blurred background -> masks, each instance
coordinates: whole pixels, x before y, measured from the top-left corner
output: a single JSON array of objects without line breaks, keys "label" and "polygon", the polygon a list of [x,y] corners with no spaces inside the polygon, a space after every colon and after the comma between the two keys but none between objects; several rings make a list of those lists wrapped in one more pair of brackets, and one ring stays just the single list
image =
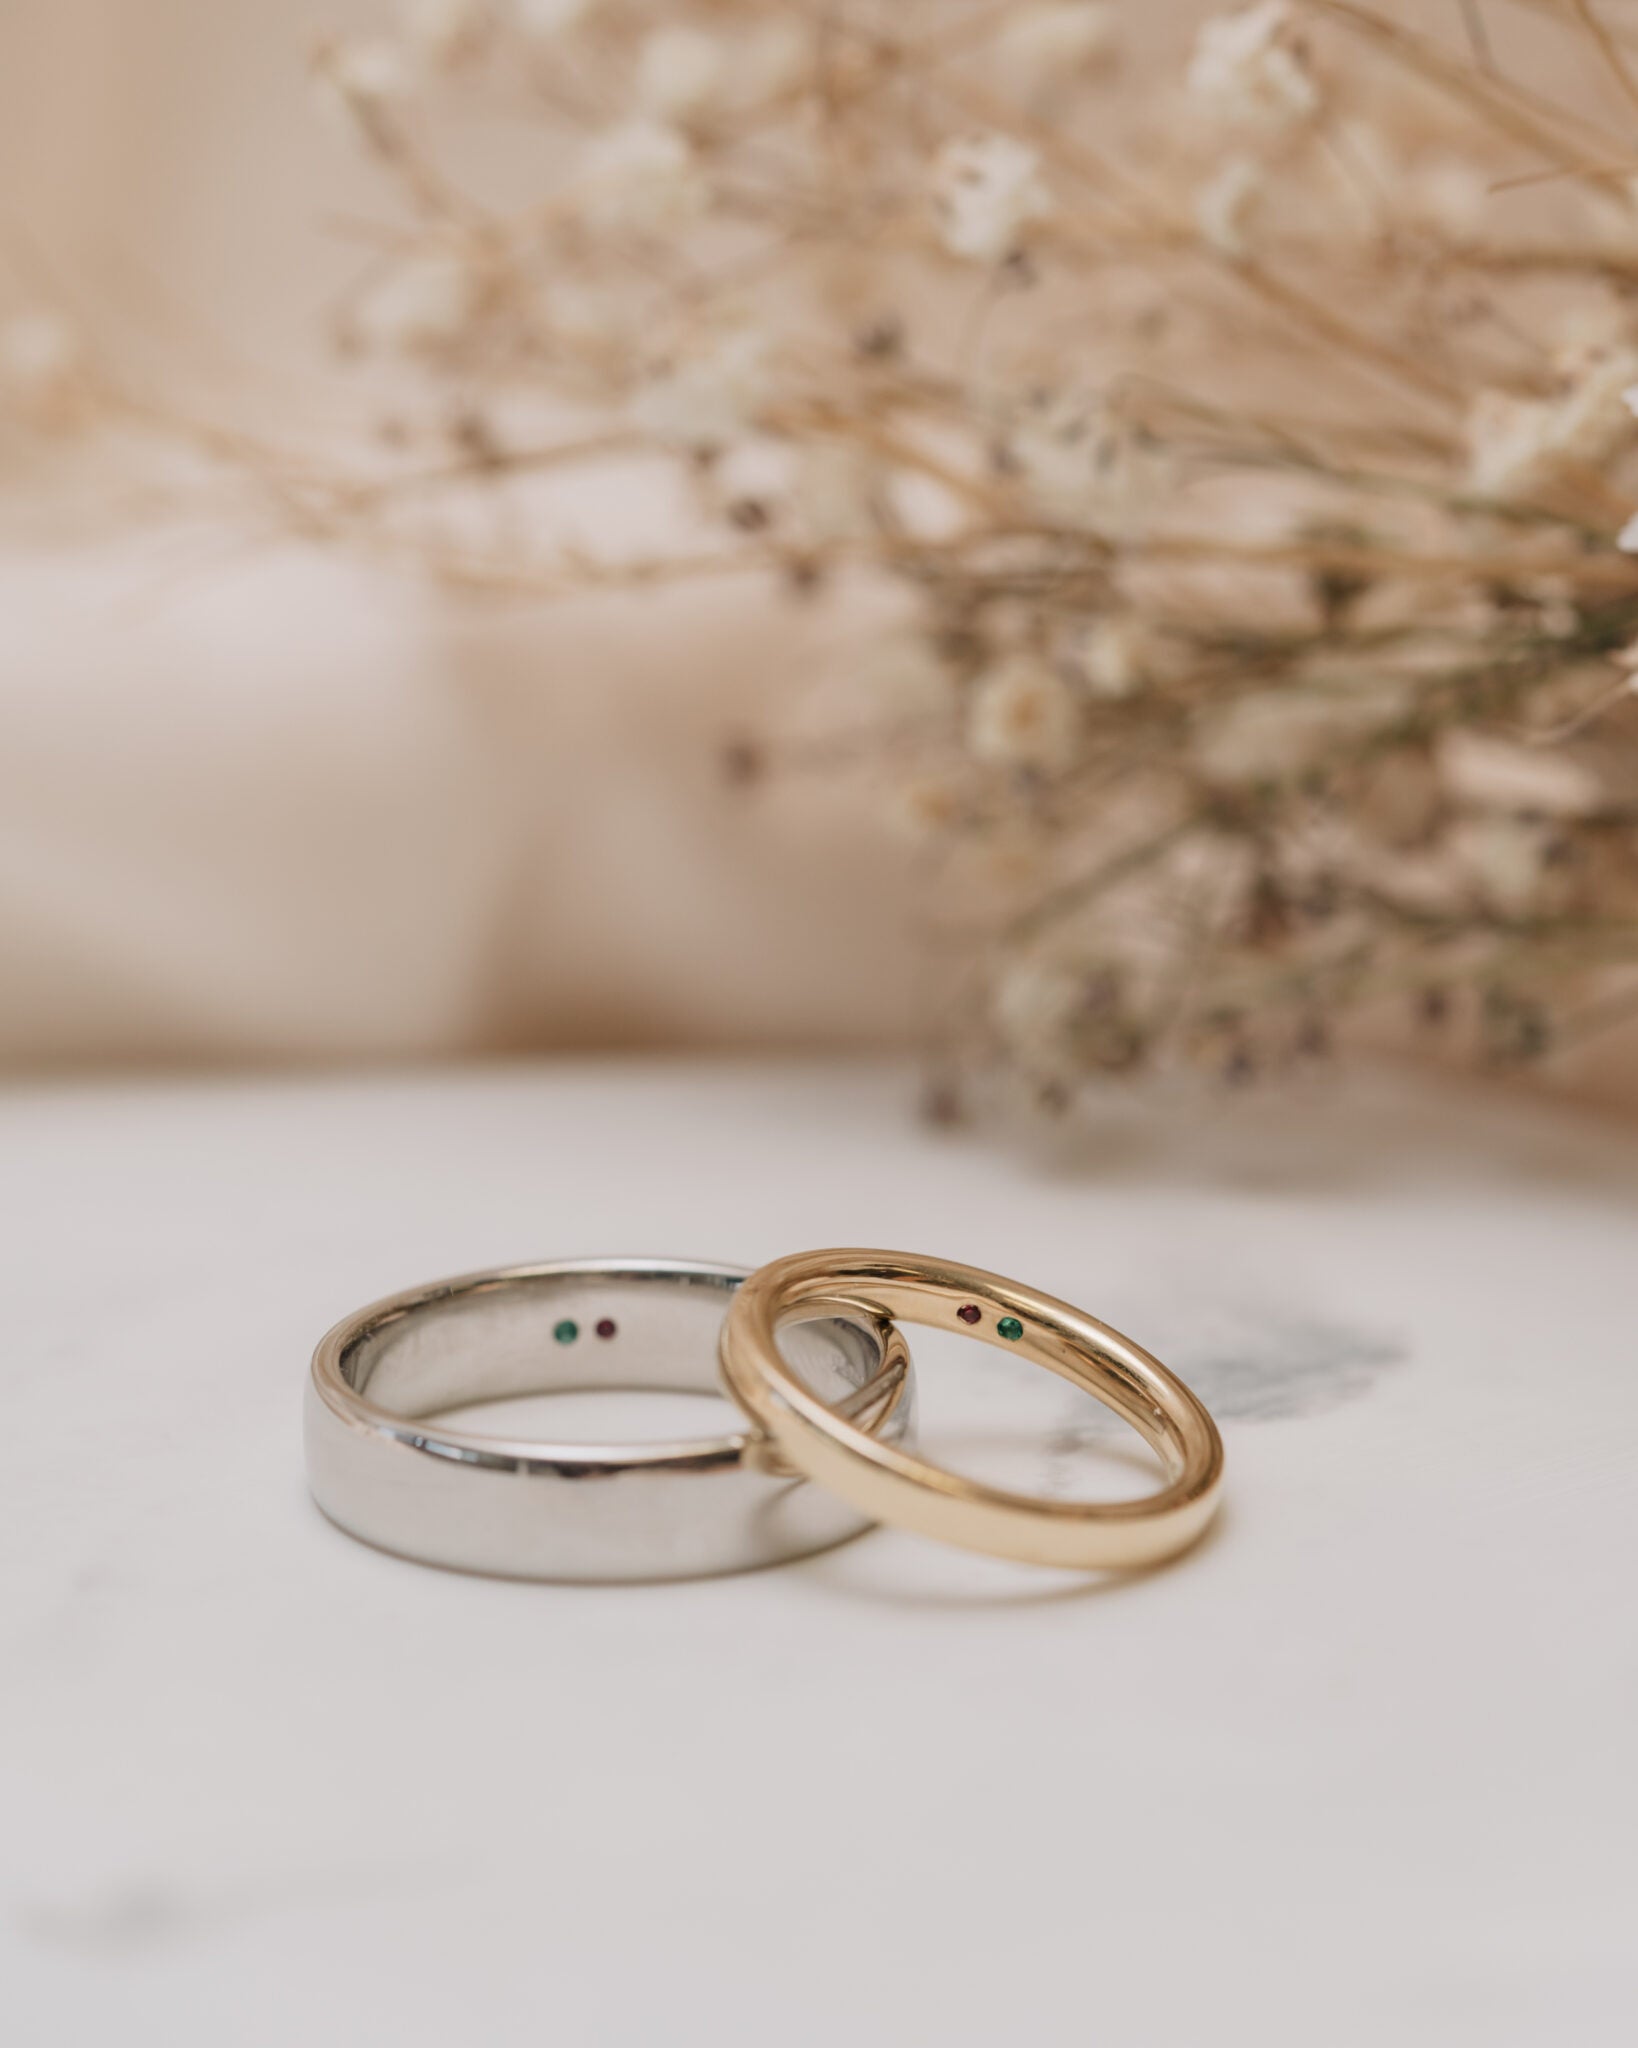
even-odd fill
[{"label": "blurred background", "polygon": [[[732,788],[724,757],[844,629],[766,592],[709,590],[498,608],[443,599],[413,580],[232,522],[156,517],[100,456],[6,440],[0,566],[0,1058],[17,1069],[78,1063],[329,1060],[562,1047],[902,1044],[918,1013],[907,852],[863,798],[829,779],[797,778],[767,802]],[[0,12],[0,266],[11,307],[66,303],[135,376],[186,389],[201,417],[357,420],[326,359],[326,315],[359,262],[338,221],[383,210],[381,180],[315,105],[309,58],[318,31],[394,22],[393,10],[346,0],[305,15],[275,0],[18,0]]]},{"label": "blurred background", "polygon": [[[765,734],[820,676],[844,677],[901,622],[889,593],[807,605],[768,581],[737,577],[532,602],[475,602],[398,566],[302,537],[299,521],[200,489],[197,470],[0,425],[0,1059],[8,1068],[420,1058],[534,1049],[895,1047],[927,1042],[951,997],[928,909],[928,856],[868,777],[754,773]],[[315,92],[315,51],[344,49],[356,111],[390,95],[366,75],[384,31],[452,63],[481,8],[431,0],[401,8],[341,0],[301,17],[272,0],[13,0],[0,19],[0,299],[10,393],[51,397],[68,353],[92,347],[114,363],[126,394],[157,393],[203,454],[240,462],[260,432],[343,444],[360,427],[360,366],[337,359],[335,321],[391,202],[380,171]],[[1196,52],[1190,87],[1248,94],[1256,151],[1204,152],[1198,232],[1238,265],[1243,225],[1296,149],[1327,153],[1365,188],[1377,172],[1345,161],[1361,138],[1309,81],[1305,14],[1254,6]],[[1593,810],[1603,860],[1612,796],[1516,789],[1440,796],[1452,848],[1481,861],[1473,918],[1490,936],[1564,900],[1566,812]],[[1125,67],[1184,66],[1205,8],[1179,0],[1163,7],[1033,7],[1035,94],[1052,94],[1051,38],[1080,17],[1064,66],[1102,62],[1084,22],[1116,15]],[[1110,977],[1077,961],[1071,1016],[1031,961],[1016,1036],[1092,1045],[1091,1063],[1122,1072],[1141,1040],[1124,1021],[1090,1017]],[[1477,398],[1541,425],[1584,399],[1596,374],[1532,337],[1535,359]],[[642,478],[615,467],[580,484],[579,514],[616,547],[651,518]],[[1635,1094],[1630,1028],[1562,1059],[1553,1078],[1602,1097]],[[479,126],[487,171],[529,179],[539,138],[507,108]],[[1446,234],[1487,174],[1406,155]],[[1032,806],[1045,785],[1029,734],[1001,730],[985,742]],[[1626,613],[1605,603],[1584,695],[1599,714]],[[1452,7],[1445,22],[1465,63],[1488,73],[1490,12]],[[1537,1011],[1505,985],[1483,1013],[1533,1054]],[[587,13],[572,0],[521,0],[532,34],[555,36]],[[1252,885],[1233,943],[1250,953],[1268,945],[1264,877]],[[684,107],[690,48],[676,45],[654,103]],[[1210,1041],[1219,1003],[1202,1026],[1209,1057],[1233,1075],[1251,1055]],[[1314,587],[1353,603],[1352,571],[1317,570]],[[1554,699],[1541,712],[1581,732],[1584,701]],[[1499,133],[1514,142],[1527,90],[1510,88]],[[1625,501],[1604,482],[1593,523],[1616,524]],[[1631,895],[1629,827],[1609,887]],[[1329,1043],[1328,1027],[1298,1018],[1292,1043]],[[1607,343],[1598,403],[1619,413]],[[1026,225],[1036,202],[1022,180],[1006,201]],[[1504,9],[1531,32],[1554,10]],[[1411,778],[1434,776],[1432,749],[1421,742]],[[1366,1035],[1397,1046],[1407,1033],[1392,1021]]]}]

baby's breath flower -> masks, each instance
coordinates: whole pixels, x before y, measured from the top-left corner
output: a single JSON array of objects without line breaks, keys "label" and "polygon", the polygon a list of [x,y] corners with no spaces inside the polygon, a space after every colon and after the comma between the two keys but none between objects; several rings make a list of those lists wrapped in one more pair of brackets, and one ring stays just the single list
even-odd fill
[{"label": "baby's breath flower", "polygon": [[1019,411],[1006,437],[1007,454],[1037,506],[1050,517],[1114,539],[1141,533],[1166,497],[1172,474],[1164,449],[1115,413],[1098,395],[1069,389],[1036,393]]},{"label": "baby's breath flower", "polygon": [[941,148],[933,164],[934,207],[943,246],[952,254],[971,261],[995,263],[1017,248],[1024,228],[1052,213],[1052,200],[1041,179],[1038,152],[1014,138],[994,131],[952,139]]},{"label": "baby's breath flower", "polygon": [[1245,126],[1287,127],[1310,117],[1319,105],[1319,94],[1296,34],[1293,13],[1286,0],[1258,0],[1258,4],[1208,19],[1199,29],[1187,77],[1189,92],[1226,119]]},{"label": "baby's breath flower", "polygon": [[1247,254],[1246,229],[1267,184],[1262,166],[1249,157],[1238,155],[1225,160],[1195,195],[1195,221],[1203,239],[1221,253],[1237,260]]},{"label": "baby's breath flower", "polygon": [[996,977],[990,997],[992,1021],[1014,1055],[1029,1066],[1056,1065],[1063,1056],[1074,1016],[1084,997],[1086,976],[1072,964],[1048,958],[1027,957],[1006,963]]},{"label": "baby's breath flower", "polygon": [[1503,391],[1483,390],[1476,396],[1468,417],[1469,483],[1479,494],[1503,499],[1528,493],[1540,484],[1555,463],[1597,464],[1607,460],[1632,433],[1631,407],[1624,400],[1638,366],[1638,351],[1628,341],[1605,338],[1567,344],[1555,353],[1555,364],[1564,385],[1558,396],[1524,399]]},{"label": "baby's breath flower", "polygon": [[1033,1079],[1062,1087],[1090,1074],[1121,1074],[1135,1065],[1144,1053],[1144,1028],[1132,1005],[1138,979],[1132,963],[1112,957],[1090,959],[1046,953],[1003,960],[990,989],[990,1022],[1016,1064]]},{"label": "baby's breath flower", "polygon": [[1480,496],[1504,499],[1528,488],[1537,478],[1550,449],[1552,409],[1548,403],[1493,389],[1480,390],[1469,409],[1466,425],[1469,486]]},{"label": "baby's breath flower", "polygon": [[1448,849],[1457,869],[1477,890],[1486,907],[1505,917],[1525,917],[1540,908],[1554,828],[1542,821],[1521,817],[1493,814],[1461,819],[1448,834]]},{"label": "baby's breath flower", "polygon": [[1110,616],[1097,619],[1083,634],[1077,652],[1079,666],[1091,694],[1107,701],[1117,701],[1138,694],[1147,680],[1148,638],[1140,622],[1131,616]]},{"label": "baby's breath flower", "polygon": [[979,761],[997,765],[1059,770],[1071,766],[1080,746],[1082,712],[1075,693],[1052,665],[1038,655],[1022,652],[1004,658],[980,676],[973,689],[968,718],[967,738],[969,751]]},{"label": "baby's breath flower", "polygon": [[768,336],[749,326],[729,331],[706,350],[664,368],[636,393],[631,405],[633,424],[673,445],[700,452],[719,451],[745,432],[768,392]]},{"label": "baby's breath flower", "polygon": [[1570,344],[1555,353],[1555,366],[1567,385],[1555,410],[1552,432],[1554,450],[1570,460],[1589,465],[1604,463],[1633,433],[1630,409],[1623,404],[1623,394],[1638,371],[1638,349],[1623,337],[1594,340],[1584,345]]},{"label": "baby's breath flower", "polygon": [[1454,730],[1445,735],[1438,751],[1438,765],[1445,787],[1456,800],[1479,809],[1564,818],[1590,815],[1599,809],[1604,798],[1599,781],[1582,763],[1566,755],[1469,730]]}]

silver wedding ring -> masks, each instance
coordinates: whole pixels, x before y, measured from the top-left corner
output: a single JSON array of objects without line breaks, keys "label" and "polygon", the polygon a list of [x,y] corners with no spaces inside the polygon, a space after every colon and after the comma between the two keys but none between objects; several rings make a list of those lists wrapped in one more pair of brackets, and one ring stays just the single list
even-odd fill
[{"label": "silver wedding ring", "polygon": [[[472,1275],[400,1293],[344,1320],[319,1343],[307,1387],[305,1429],[308,1482],[323,1513],[356,1538],[420,1562],[509,1577],[592,1581],[673,1579],[776,1565],[833,1546],[871,1526],[868,1517],[783,1469],[756,1428],[668,1443],[599,1444],[530,1442],[443,1426],[435,1418],[448,1409],[543,1393],[614,1388],[717,1394],[716,1339],[730,1298],[746,1274],[732,1267],[651,1258],[549,1262]],[[841,1305],[784,1333],[788,1359],[815,1393],[888,1442],[903,1441],[912,1426],[914,1391],[907,1350],[891,1321],[864,1308]]]}]

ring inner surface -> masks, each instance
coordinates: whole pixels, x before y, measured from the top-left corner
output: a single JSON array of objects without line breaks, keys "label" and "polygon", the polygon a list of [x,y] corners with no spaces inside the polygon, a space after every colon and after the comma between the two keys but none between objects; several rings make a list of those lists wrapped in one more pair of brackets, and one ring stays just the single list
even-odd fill
[{"label": "ring inner surface", "polygon": [[[970,1295],[954,1294],[946,1284],[897,1275],[888,1279],[872,1273],[869,1277],[832,1275],[811,1282],[791,1282],[779,1299],[772,1321],[780,1353],[789,1355],[789,1337],[816,1298],[845,1294],[896,1320],[938,1329],[948,1328],[1041,1365],[1083,1389],[1133,1427],[1159,1457],[1169,1479],[1175,1479],[1187,1465],[1187,1452],[1178,1421],[1161,1405],[1142,1371],[1101,1342],[1092,1331],[1073,1335],[1035,1310],[1028,1297],[1002,1298],[976,1288]],[[1014,1316],[1023,1328],[1016,1339],[1003,1338],[998,1328],[1001,1320]],[[971,1304],[981,1311],[976,1325],[957,1319],[959,1305]]]},{"label": "ring inner surface", "polygon": [[[357,1395],[394,1417],[425,1418],[453,1408],[538,1395],[610,1389],[720,1395],[715,1353],[722,1320],[741,1276],[725,1271],[666,1272],[630,1268],[501,1276],[431,1292],[419,1301],[389,1309],[348,1343],[338,1360],[341,1377]],[[882,1343],[875,1331],[862,1323],[810,1316],[781,1333],[780,1350],[800,1377],[824,1401],[839,1401],[867,1386],[882,1368]]]}]

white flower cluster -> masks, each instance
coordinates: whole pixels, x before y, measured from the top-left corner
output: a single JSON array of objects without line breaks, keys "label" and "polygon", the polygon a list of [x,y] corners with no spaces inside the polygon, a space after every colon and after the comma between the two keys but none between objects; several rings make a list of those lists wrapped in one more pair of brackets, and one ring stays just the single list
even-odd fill
[{"label": "white flower cluster", "polygon": [[[1638,510],[1637,182],[1606,168],[1515,195],[1517,117],[1449,39],[1436,90],[1410,50],[1385,55],[1362,11],[1301,0],[1203,0],[1180,72],[1108,90],[1125,11],[1113,0],[1033,0],[949,11],[947,0],[831,10],[763,0],[395,0],[397,30],[332,40],[316,77],[405,203],[406,238],[348,303],[359,339],[421,358],[468,490],[486,455],[463,421],[491,416],[560,475],[635,440],[711,527],[702,559],[669,527],[630,579],[712,572],[736,550],[799,593],[880,581],[904,601],[823,706],[855,756],[871,749],[888,805],[906,832],[944,842],[951,891],[971,888],[993,1003],[981,1032],[1039,1078],[1117,1069],[1142,1053],[1250,1063],[1390,989],[1500,1012],[1572,977],[1553,919],[1576,918],[1575,959],[1620,958],[1638,886],[1638,852],[1620,824],[1638,792],[1623,740],[1638,675]],[[475,157],[446,171],[435,90],[469,88],[477,122],[526,89],[539,99],[541,186],[492,199]],[[0,336],[0,403],[47,418],[81,388],[73,338],[28,323]],[[1608,165],[1589,116],[1542,70],[1531,115],[1562,140],[1564,165]],[[571,580],[545,518],[519,579]],[[1539,9],[1541,37],[1598,33],[1564,7]]]},{"label": "white flower cluster", "polygon": [[1112,703],[1138,695],[1149,682],[1154,658],[1150,638],[1141,621],[1132,615],[1113,614],[1098,618],[1081,635],[1076,649],[1077,665],[1092,696]]},{"label": "white flower cluster", "polygon": [[991,1005],[992,1022],[1016,1059],[1029,1070],[1054,1070],[1060,1065],[1077,1011],[1085,999],[1085,975],[1069,960],[1028,955],[1006,964],[996,978]]},{"label": "white flower cluster", "polygon": [[1598,811],[1605,796],[1600,780],[1576,759],[1482,733],[1460,729],[1446,734],[1438,745],[1437,762],[1442,785],[1462,810],[1445,841],[1456,873],[1495,914],[1517,919],[1550,909],[1555,878],[1551,856],[1565,822],[1584,818]]},{"label": "white flower cluster", "polygon": [[744,325],[723,333],[709,346],[666,367],[638,390],[631,403],[632,423],[670,445],[698,453],[720,452],[748,430],[769,390],[769,337],[754,326]]},{"label": "white flower cluster", "polygon": [[1188,91],[1202,104],[1227,121],[1245,127],[1285,128],[1309,119],[1319,107],[1319,93],[1295,28],[1294,13],[1287,0],[1257,0],[1257,4],[1207,20],[1199,30],[1187,76]]},{"label": "white flower cluster", "polygon": [[1484,808],[1562,818],[1588,815],[1600,807],[1601,785],[1583,764],[1562,754],[1469,730],[1457,730],[1445,735],[1440,748],[1440,773],[1454,798]]},{"label": "white flower cluster", "polygon": [[1638,347],[1623,334],[1604,331],[1566,342],[1555,354],[1554,364],[1562,389],[1541,399],[1492,389],[1480,391],[1470,410],[1467,426],[1470,488],[1478,495],[1502,500],[1530,495],[1558,464],[1593,466],[1604,462],[1632,435],[1632,418],[1624,397],[1638,375]]},{"label": "white flower cluster", "polygon": [[1053,212],[1052,199],[1041,178],[1039,153],[1016,138],[995,131],[954,138],[940,149],[933,166],[933,201],[940,239],[950,254],[973,262],[996,263],[1018,248],[1025,228]]},{"label": "white flower cluster", "polygon": [[979,677],[972,688],[967,733],[969,751],[979,761],[1000,766],[1061,770],[1071,765],[1079,749],[1082,730],[1082,708],[1072,688],[1049,660],[1032,652],[1019,652],[1004,657]]},{"label": "white flower cluster", "polygon": [[1066,524],[1113,539],[1131,537],[1144,530],[1164,501],[1171,483],[1171,466],[1163,450],[1132,424],[1116,415],[1099,396],[1072,389],[1035,395],[1014,417],[1006,434],[1007,454],[1039,511]]},{"label": "white flower cluster", "polygon": [[1266,175],[1261,164],[1242,154],[1227,157],[1195,194],[1194,206],[1196,225],[1203,239],[1221,254],[1238,261],[1248,253],[1248,233],[1258,205],[1266,190]]}]

